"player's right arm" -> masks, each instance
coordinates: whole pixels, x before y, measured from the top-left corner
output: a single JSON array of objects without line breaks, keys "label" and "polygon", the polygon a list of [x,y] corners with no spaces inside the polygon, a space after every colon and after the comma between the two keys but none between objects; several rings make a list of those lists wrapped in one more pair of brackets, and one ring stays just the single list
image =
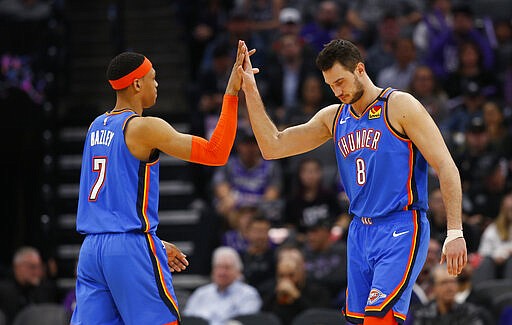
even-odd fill
[{"label": "player's right arm", "polygon": [[300,154],[311,150],[319,146],[332,137],[332,126],[338,106],[340,105],[331,105],[322,109],[313,116],[308,122],[279,131],[266,112],[258,90],[249,56],[245,54],[243,67],[238,68],[243,79],[242,86],[244,92],[250,120],[254,133],[263,156],[266,159],[275,159]]},{"label": "player's right arm", "polygon": [[227,161],[233,145],[236,133],[237,125],[238,92],[241,87],[241,76],[237,73],[237,69],[243,62],[244,55],[250,55],[247,51],[244,43],[239,41],[237,56],[227,85],[219,120],[210,140],[179,132],[168,123],[162,119],[154,117],[136,117],[128,125],[125,136],[127,145],[133,155],[141,160],[147,160],[155,149],[180,159],[202,164],[215,166],[224,165]]}]

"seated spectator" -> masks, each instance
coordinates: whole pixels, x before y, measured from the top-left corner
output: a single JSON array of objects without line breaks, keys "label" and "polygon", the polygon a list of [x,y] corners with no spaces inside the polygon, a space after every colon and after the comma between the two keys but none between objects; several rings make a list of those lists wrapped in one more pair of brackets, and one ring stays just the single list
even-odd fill
[{"label": "seated spectator", "polygon": [[487,226],[483,233],[479,249],[479,253],[483,259],[474,273],[474,282],[479,283],[490,279],[503,278],[512,279],[512,192],[510,192],[503,198],[499,213],[495,221]]},{"label": "seated spectator", "polygon": [[377,30],[377,35],[375,40],[371,45],[367,47],[365,62],[365,66],[369,76],[373,80],[377,80],[377,77],[381,70],[393,64],[395,60],[393,54],[394,45],[400,36],[400,28],[397,15],[393,12],[386,11],[378,25]]},{"label": "seated spectator", "polygon": [[269,108],[269,112],[278,124],[282,124],[287,114],[294,111],[298,110],[300,94],[302,86],[307,75],[319,72],[313,65],[314,62],[308,49],[298,35],[289,34],[285,34],[275,41],[273,51],[266,64],[266,68],[262,75],[266,81],[262,95],[265,99],[266,103]]},{"label": "seated spectator", "polygon": [[305,42],[310,45],[314,49],[315,53],[319,53],[323,48],[323,46],[333,40],[337,31],[337,27],[341,20],[340,9],[337,1],[325,0],[319,3],[315,14],[314,21],[311,22],[304,25],[300,33]]},{"label": "seated spectator", "polygon": [[492,69],[494,62],[494,57],[492,49],[488,39],[475,27],[474,12],[469,3],[460,2],[452,7],[453,21],[453,27],[443,28],[441,33],[435,36],[429,43],[428,52],[426,56],[427,63],[431,67],[438,78],[444,80],[448,75],[456,70],[459,63],[459,59],[457,55],[459,46],[466,41],[470,41],[478,45],[481,55],[481,60],[483,68],[488,70]]},{"label": "seated spectator", "polygon": [[416,305],[427,305],[433,296],[433,289],[431,279],[431,275],[433,270],[439,263],[441,256],[441,244],[435,239],[431,238],[429,242],[426,261],[413,287],[413,292],[411,298],[411,308]]},{"label": "seated spectator", "polygon": [[[427,213],[430,223],[430,238],[436,240],[442,246],[447,235],[446,228],[447,219],[446,212],[441,191],[438,187],[429,193],[429,209]],[[478,249],[480,237],[481,234],[479,229],[476,225],[469,224],[463,221],[463,227],[464,237],[466,241],[468,253],[475,253]]]},{"label": "seated spectator", "polygon": [[0,309],[4,311],[9,321],[12,321],[18,312],[28,305],[36,303],[51,303],[56,302],[56,287],[54,283],[46,279],[45,274],[45,268],[38,250],[32,247],[21,247],[14,254],[12,265],[12,276],[0,282]]},{"label": "seated spectator", "polygon": [[460,304],[466,302],[475,303],[473,304],[478,304],[477,300],[474,296],[473,285],[473,267],[471,263],[467,263],[464,267],[461,272],[457,277],[458,288],[457,293],[455,297],[455,301]]},{"label": "seated spectator", "polygon": [[405,37],[400,37],[393,45],[393,49],[394,63],[390,66],[384,68],[379,72],[377,80],[377,85],[384,88],[387,87],[393,87],[402,90],[406,90],[411,82],[415,70],[417,65],[417,60],[416,51],[412,39]]},{"label": "seated spectator", "polygon": [[234,218],[233,213],[237,207],[246,206],[257,206],[262,209],[269,209],[263,211],[266,216],[270,218],[280,218],[279,204],[281,189],[281,169],[278,162],[269,160],[264,160],[262,156],[254,136],[251,132],[242,129],[237,136],[236,153],[231,156],[227,164],[217,169],[213,177],[213,183],[215,194],[217,212],[232,224]]},{"label": "seated spectator", "polygon": [[486,130],[493,148],[500,155],[508,159],[512,159],[512,131],[505,122],[505,118],[502,105],[495,101],[486,101],[483,106],[483,117]]},{"label": "seated spectator", "polygon": [[[448,116],[447,102],[448,98],[446,93],[440,86],[431,69],[425,65],[418,65],[416,68],[412,76],[411,82],[409,86],[409,90],[412,95],[416,97],[429,113],[438,126],[441,127]],[[440,129],[446,139],[447,137],[446,130]]]},{"label": "seated spectator", "polygon": [[417,305],[411,309],[403,325],[424,325],[428,324],[445,325],[459,324],[472,325],[481,325],[486,324],[486,320],[480,308],[470,303],[464,303],[460,304],[455,301],[455,297],[457,292],[457,279],[447,273],[446,265],[442,264],[435,267],[432,274],[433,289],[434,299],[426,306]]},{"label": "seated spectator", "polygon": [[258,213],[258,209],[253,206],[243,206],[236,208],[232,215],[233,215],[233,219],[231,220],[230,227],[231,229],[227,230],[222,236],[221,240],[221,244],[235,249],[237,252],[241,253],[246,251],[248,247],[249,243],[248,238],[249,226],[252,220]]},{"label": "seated spectator", "polygon": [[325,94],[323,80],[316,74],[310,74],[304,78],[300,92],[300,96],[298,106],[293,109],[288,111],[284,121],[285,127],[305,123],[311,119],[321,108],[328,105]]},{"label": "seated spectator", "polygon": [[347,255],[345,242],[341,241],[332,241],[331,236],[332,223],[327,219],[320,219],[314,224],[309,226],[306,232],[306,239],[303,252],[304,252],[307,282],[315,284],[326,289],[329,293],[331,307],[338,308],[344,304],[344,299],[339,299],[344,296],[347,284]]},{"label": "seated spectator", "polygon": [[183,311],[183,315],[201,317],[209,321],[209,325],[224,325],[227,320],[240,315],[255,313],[260,310],[262,302],[257,290],[253,287],[247,284],[242,282],[242,276],[243,266],[238,254],[234,249],[227,247],[219,247],[213,252],[212,265],[212,282],[196,289],[188,299]]},{"label": "seated spectator", "polygon": [[328,300],[329,294],[325,289],[307,281],[305,271],[304,262],[304,258],[300,253],[300,251],[291,249],[285,253],[281,253],[277,264],[276,277],[273,289],[264,299],[262,310],[274,313],[279,317],[283,325],[290,325],[293,319],[300,313],[308,308],[323,307],[329,307],[329,302]]},{"label": "seated spectator", "polygon": [[270,221],[262,215],[257,215],[249,221],[247,233],[247,237],[248,245],[246,250],[240,254],[241,256],[244,267],[244,272],[243,272],[246,283],[255,287],[262,294],[262,287],[268,282],[275,278],[275,264],[276,260],[275,251],[275,246],[271,241],[269,237],[269,232],[271,225]]},{"label": "seated spectator", "polygon": [[444,88],[450,98],[456,97],[462,94],[467,84],[473,82],[479,85],[484,96],[488,97],[497,94],[497,82],[495,74],[492,70],[486,69],[483,65],[481,51],[477,44],[473,41],[465,40],[460,43],[458,47],[458,64],[456,70],[448,74],[447,79],[444,85]]},{"label": "seated spectator", "polygon": [[283,6],[284,0],[262,0],[258,1],[246,0],[241,0],[241,6],[247,14],[250,20],[252,30],[260,36],[265,43],[269,43],[273,35],[277,32],[279,25],[279,14]]},{"label": "seated spectator", "polygon": [[434,39],[436,39],[446,31],[446,30],[451,28],[452,22],[451,8],[452,4],[452,0],[429,0],[425,9],[422,15],[423,17],[421,21],[414,27],[413,34],[414,43],[419,52],[419,57],[423,58],[428,51],[429,46]]},{"label": "seated spectator", "polygon": [[321,220],[328,220],[333,223],[342,215],[342,209],[337,199],[336,193],[323,185],[323,168],[319,160],[310,158],[305,158],[299,164],[297,170],[297,182],[293,188],[295,189],[291,196],[286,200],[284,222],[289,226],[295,229],[298,233],[297,240],[302,241],[307,228]]}]

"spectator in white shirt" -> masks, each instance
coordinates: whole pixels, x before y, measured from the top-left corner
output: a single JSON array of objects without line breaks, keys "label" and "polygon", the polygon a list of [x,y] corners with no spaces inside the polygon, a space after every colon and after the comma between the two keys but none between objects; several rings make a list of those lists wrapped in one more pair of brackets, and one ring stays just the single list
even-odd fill
[{"label": "spectator in white shirt", "polygon": [[227,320],[239,315],[255,313],[260,310],[262,303],[260,296],[255,288],[247,284],[242,282],[242,273],[243,265],[237,252],[232,248],[223,246],[216,249],[213,254],[212,267],[212,283],[197,288],[188,299],[183,311],[183,315],[201,317],[209,321],[210,325],[224,325]]},{"label": "spectator in white shirt", "polygon": [[479,253],[482,257],[482,261],[474,273],[474,283],[497,278],[505,278],[512,279],[512,192],[509,193],[503,197],[500,211],[495,221],[488,226],[483,232],[479,248]]}]

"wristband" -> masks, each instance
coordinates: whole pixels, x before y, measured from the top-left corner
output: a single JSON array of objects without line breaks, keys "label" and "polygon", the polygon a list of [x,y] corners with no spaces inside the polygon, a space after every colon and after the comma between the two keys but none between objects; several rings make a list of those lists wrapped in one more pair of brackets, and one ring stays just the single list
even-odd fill
[{"label": "wristband", "polygon": [[444,242],[442,250],[442,253],[445,254],[446,248],[446,244],[449,242],[454,240],[458,238],[463,238],[463,231],[461,230],[453,230],[453,229],[447,231],[447,236]]}]

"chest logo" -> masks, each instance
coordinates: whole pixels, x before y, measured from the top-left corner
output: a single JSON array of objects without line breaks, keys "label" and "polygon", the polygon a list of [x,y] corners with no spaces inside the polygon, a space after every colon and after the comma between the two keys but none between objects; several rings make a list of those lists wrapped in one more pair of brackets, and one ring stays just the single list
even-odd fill
[{"label": "chest logo", "polygon": [[378,105],[371,108],[369,114],[369,119],[375,119],[380,118],[382,109],[382,106]]},{"label": "chest logo", "polygon": [[346,123],[349,118],[350,120],[350,115],[349,117],[343,118],[341,118],[339,123],[340,125]]}]

